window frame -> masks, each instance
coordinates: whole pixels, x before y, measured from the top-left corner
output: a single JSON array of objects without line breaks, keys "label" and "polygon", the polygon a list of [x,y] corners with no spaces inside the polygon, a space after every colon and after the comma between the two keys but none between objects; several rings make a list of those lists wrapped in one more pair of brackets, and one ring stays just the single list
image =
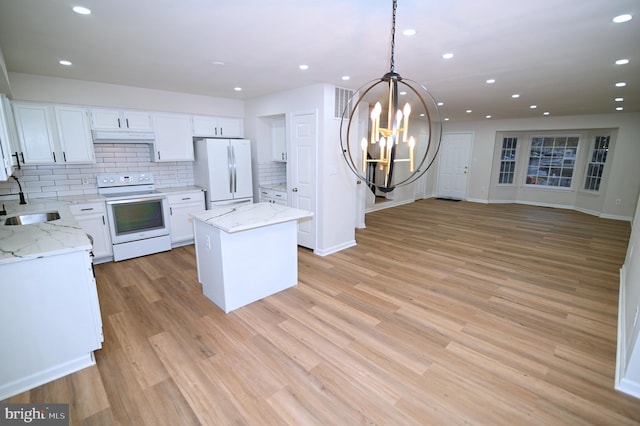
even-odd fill
[{"label": "window frame", "polygon": [[[499,186],[513,186],[517,184],[518,171],[519,147],[521,144],[522,135],[503,134],[499,150],[499,166],[496,185]],[[513,153],[513,159],[504,159],[505,151],[504,144],[507,139],[512,140],[510,141],[516,145],[512,145],[508,150]],[[503,173],[512,175],[511,182],[500,182]],[[503,164],[510,163],[513,168],[511,171],[503,172]]]},{"label": "window frame", "polygon": [[[524,174],[523,186],[529,188],[533,188],[549,190],[572,191],[581,186],[576,184],[576,179],[579,178],[579,173],[582,166],[580,159],[581,146],[584,145],[585,134],[572,132],[570,133],[549,131],[551,132],[538,133],[530,134],[528,138],[528,152],[526,156],[525,163],[526,170]],[[568,159],[573,161],[571,169],[570,183],[568,186],[531,183],[528,182],[531,176],[530,172],[532,167],[537,167],[536,178],[542,177],[539,174],[541,168],[553,169],[558,170],[559,176],[552,176],[558,179],[558,183],[567,176],[561,176],[565,169],[565,164]],[[532,151],[534,147],[534,141],[541,138],[543,151],[540,152],[540,164],[544,158],[549,165],[532,165]],[[556,156],[557,149],[555,144],[556,140],[561,138],[568,139],[573,138],[577,139],[575,147],[564,145],[562,156]],[[554,139],[554,144],[550,146],[545,144],[545,139]],[[566,153],[571,149],[575,149],[573,156],[567,158]],[[561,160],[561,165],[553,166],[553,161]]]},{"label": "window frame", "polygon": [[[612,146],[613,142],[613,136],[611,132],[596,132],[589,135],[591,141],[590,142],[588,156],[585,163],[584,176],[580,190],[592,194],[600,194],[602,185],[605,180],[607,170],[608,170],[606,161],[611,157]],[[594,157],[596,149],[596,143],[598,138],[607,138],[607,144],[604,162],[595,162],[591,161]],[[597,164],[603,166],[599,176],[590,176],[598,179],[598,189],[591,189],[587,188],[587,182],[590,177],[589,172],[590,166],[593,164]]]}]

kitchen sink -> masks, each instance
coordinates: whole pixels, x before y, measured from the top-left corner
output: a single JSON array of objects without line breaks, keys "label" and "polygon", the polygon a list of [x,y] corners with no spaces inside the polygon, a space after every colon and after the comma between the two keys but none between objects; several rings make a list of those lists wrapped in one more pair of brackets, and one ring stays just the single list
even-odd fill
[{"label": "kitchen sink", "polygon": [[51,212],[35,213],[29,213],[8,217],[3,224],[8,225],[24,225],[41,223],[55,220],[60,219],[60,215],[58,211],[49,211]]}]

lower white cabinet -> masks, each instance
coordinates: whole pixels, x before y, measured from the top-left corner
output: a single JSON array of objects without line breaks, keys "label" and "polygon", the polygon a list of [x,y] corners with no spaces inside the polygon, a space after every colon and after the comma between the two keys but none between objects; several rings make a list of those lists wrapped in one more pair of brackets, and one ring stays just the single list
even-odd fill
[{"label": "lower white cabinet", "polygon": [[260,187],[260,202],[265,202],[288,206],[288,199],[286,190],[272,188],[270,187]]},{"label": "lower white cabinet", "polygon": [[7,398],[95,364],[93,351],[101,348],[103,339],[101,317],[96,284],[88,251],[82,250],[0,264],[0,340],[1,344],[0,383],[0,401]]},{"label": "lower white cabinet", "polygon": [[171,240],[173,246],[183,245],[193,243],[194,239],[194,235],[193,220],[190,214],[205,210],[204,191],[194,191],[179,193],[168,194],[167,198],[170,212]]},{"label": "lower white cabinet", "polygon": [[106,213],[106,207],[104,202],[93,202],[74,204],[70,205],[70,209],[74,216],[85,232],[93,238],[93,249],[94,263],[99,263],[102,261],[109,260],[113,256],[112,243]]}]

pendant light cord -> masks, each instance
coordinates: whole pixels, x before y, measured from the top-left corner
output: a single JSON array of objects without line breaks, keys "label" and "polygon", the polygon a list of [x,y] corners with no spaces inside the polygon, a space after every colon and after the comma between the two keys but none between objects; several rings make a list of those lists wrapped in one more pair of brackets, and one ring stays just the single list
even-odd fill
[{"label": "pendant light cord", "polygon": [[391,43],[390,69],[391,74],[392,72],[393,74],[395,66],[394,59],[395,40],[396,24],[396,18],[397,0],[393,0],[392,24]]}]

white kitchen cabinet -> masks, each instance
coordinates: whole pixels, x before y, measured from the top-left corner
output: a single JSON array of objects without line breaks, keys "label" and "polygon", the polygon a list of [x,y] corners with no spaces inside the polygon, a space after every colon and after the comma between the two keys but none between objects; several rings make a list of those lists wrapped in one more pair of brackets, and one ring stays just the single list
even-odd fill
[{"label": "white kitchen cabinet", "polygon": [[146,111],[124,110],[107,109],[99,108],[95,108],[91,110],[91,128],[95,130],[127,130],[148,131],[152,130],[152,123],[150,113]]},{"label": "white kitchen cabinet", "polygon": [[54,110],[62,159],[66,163],[90,163],[95,161],[91,131],[88,118],[88,109],[83,107],[55,105]]},{"label": "white kitchen cabinet", "polygon": [[53,125],[52,109],[49,105],[25,103],[13,103],[13,107],[20,147],[20,159],[22,164],[55,164],[57,159],[55,152],[55,136]]},{"label": "white kitchen cabinet", "polygon": [[288,205],[287,194],[286,190],[282,189],[278,189],[270,187],[260,187],[260,202],[265,202],[287,206]]},{"label": "white kitchen cabinet", "polygon": [[176,193],[167,195],[167,198],[170,212],[171,240],[173,246],[189,244],[194,241],[194,232],[192,214],[198,212],[205,210],[204,193],[201,191],[188,191],[190,192]]},{"label": "white kitchen cabinet", "polygon": [[241,118],[220,117],[206,116],[193,116],[193,136],[202,137],[243,138],[243,119]]},{"label": "white kitchen cabinet", "polygon": [[279,117],[271,120],[271,130],[272,152],[272,160],[278,162],[287,162],[286,130],[285,125],[285,117]]},{"label": "white kitchen cabinet", "polygon": [[153,113],[153,123],[155,130],[153,161],[159,162],[178,161],[194,161],[194,153],[191,118],[189,115],[166,113]]},{"label": "white kitchen cabinet", "polygon": [[111,259],[113,255],[112,244],[107,218],[106,207],[104,202],[97,201],[93,202],[74,204],[69,206],[75,218],[85,232],[93,238],[93,248],[92,250],[94,263],[100,263]]},{"label": "white kitchen cabinet", "polygon": [[13,108],[17,133],[18,133],[20,162],[27,165],[38,164],[56,164],[89,163],[94,162],[94,154],[86,108],[73,106],[19,102],[13,102]]},{"label": "white kitchen cabinet", "polygon": [[95,364],[93,351],[101,348],[103,339],[101,318],[97,290],[89,254],[85,249],[0,264],[0,341],[2,345],[2,362],[0,366],[0,401]]},{"label": "white kitchen cabinet", "polygon": [[0,169],[0,181],[6,181],[12,173],[12,145],[10,142],[11,137],[10,128],[11,123],[8,111],[10,111],[10,106],[5,95],[0,93],[0,162],[1,160]]}]

